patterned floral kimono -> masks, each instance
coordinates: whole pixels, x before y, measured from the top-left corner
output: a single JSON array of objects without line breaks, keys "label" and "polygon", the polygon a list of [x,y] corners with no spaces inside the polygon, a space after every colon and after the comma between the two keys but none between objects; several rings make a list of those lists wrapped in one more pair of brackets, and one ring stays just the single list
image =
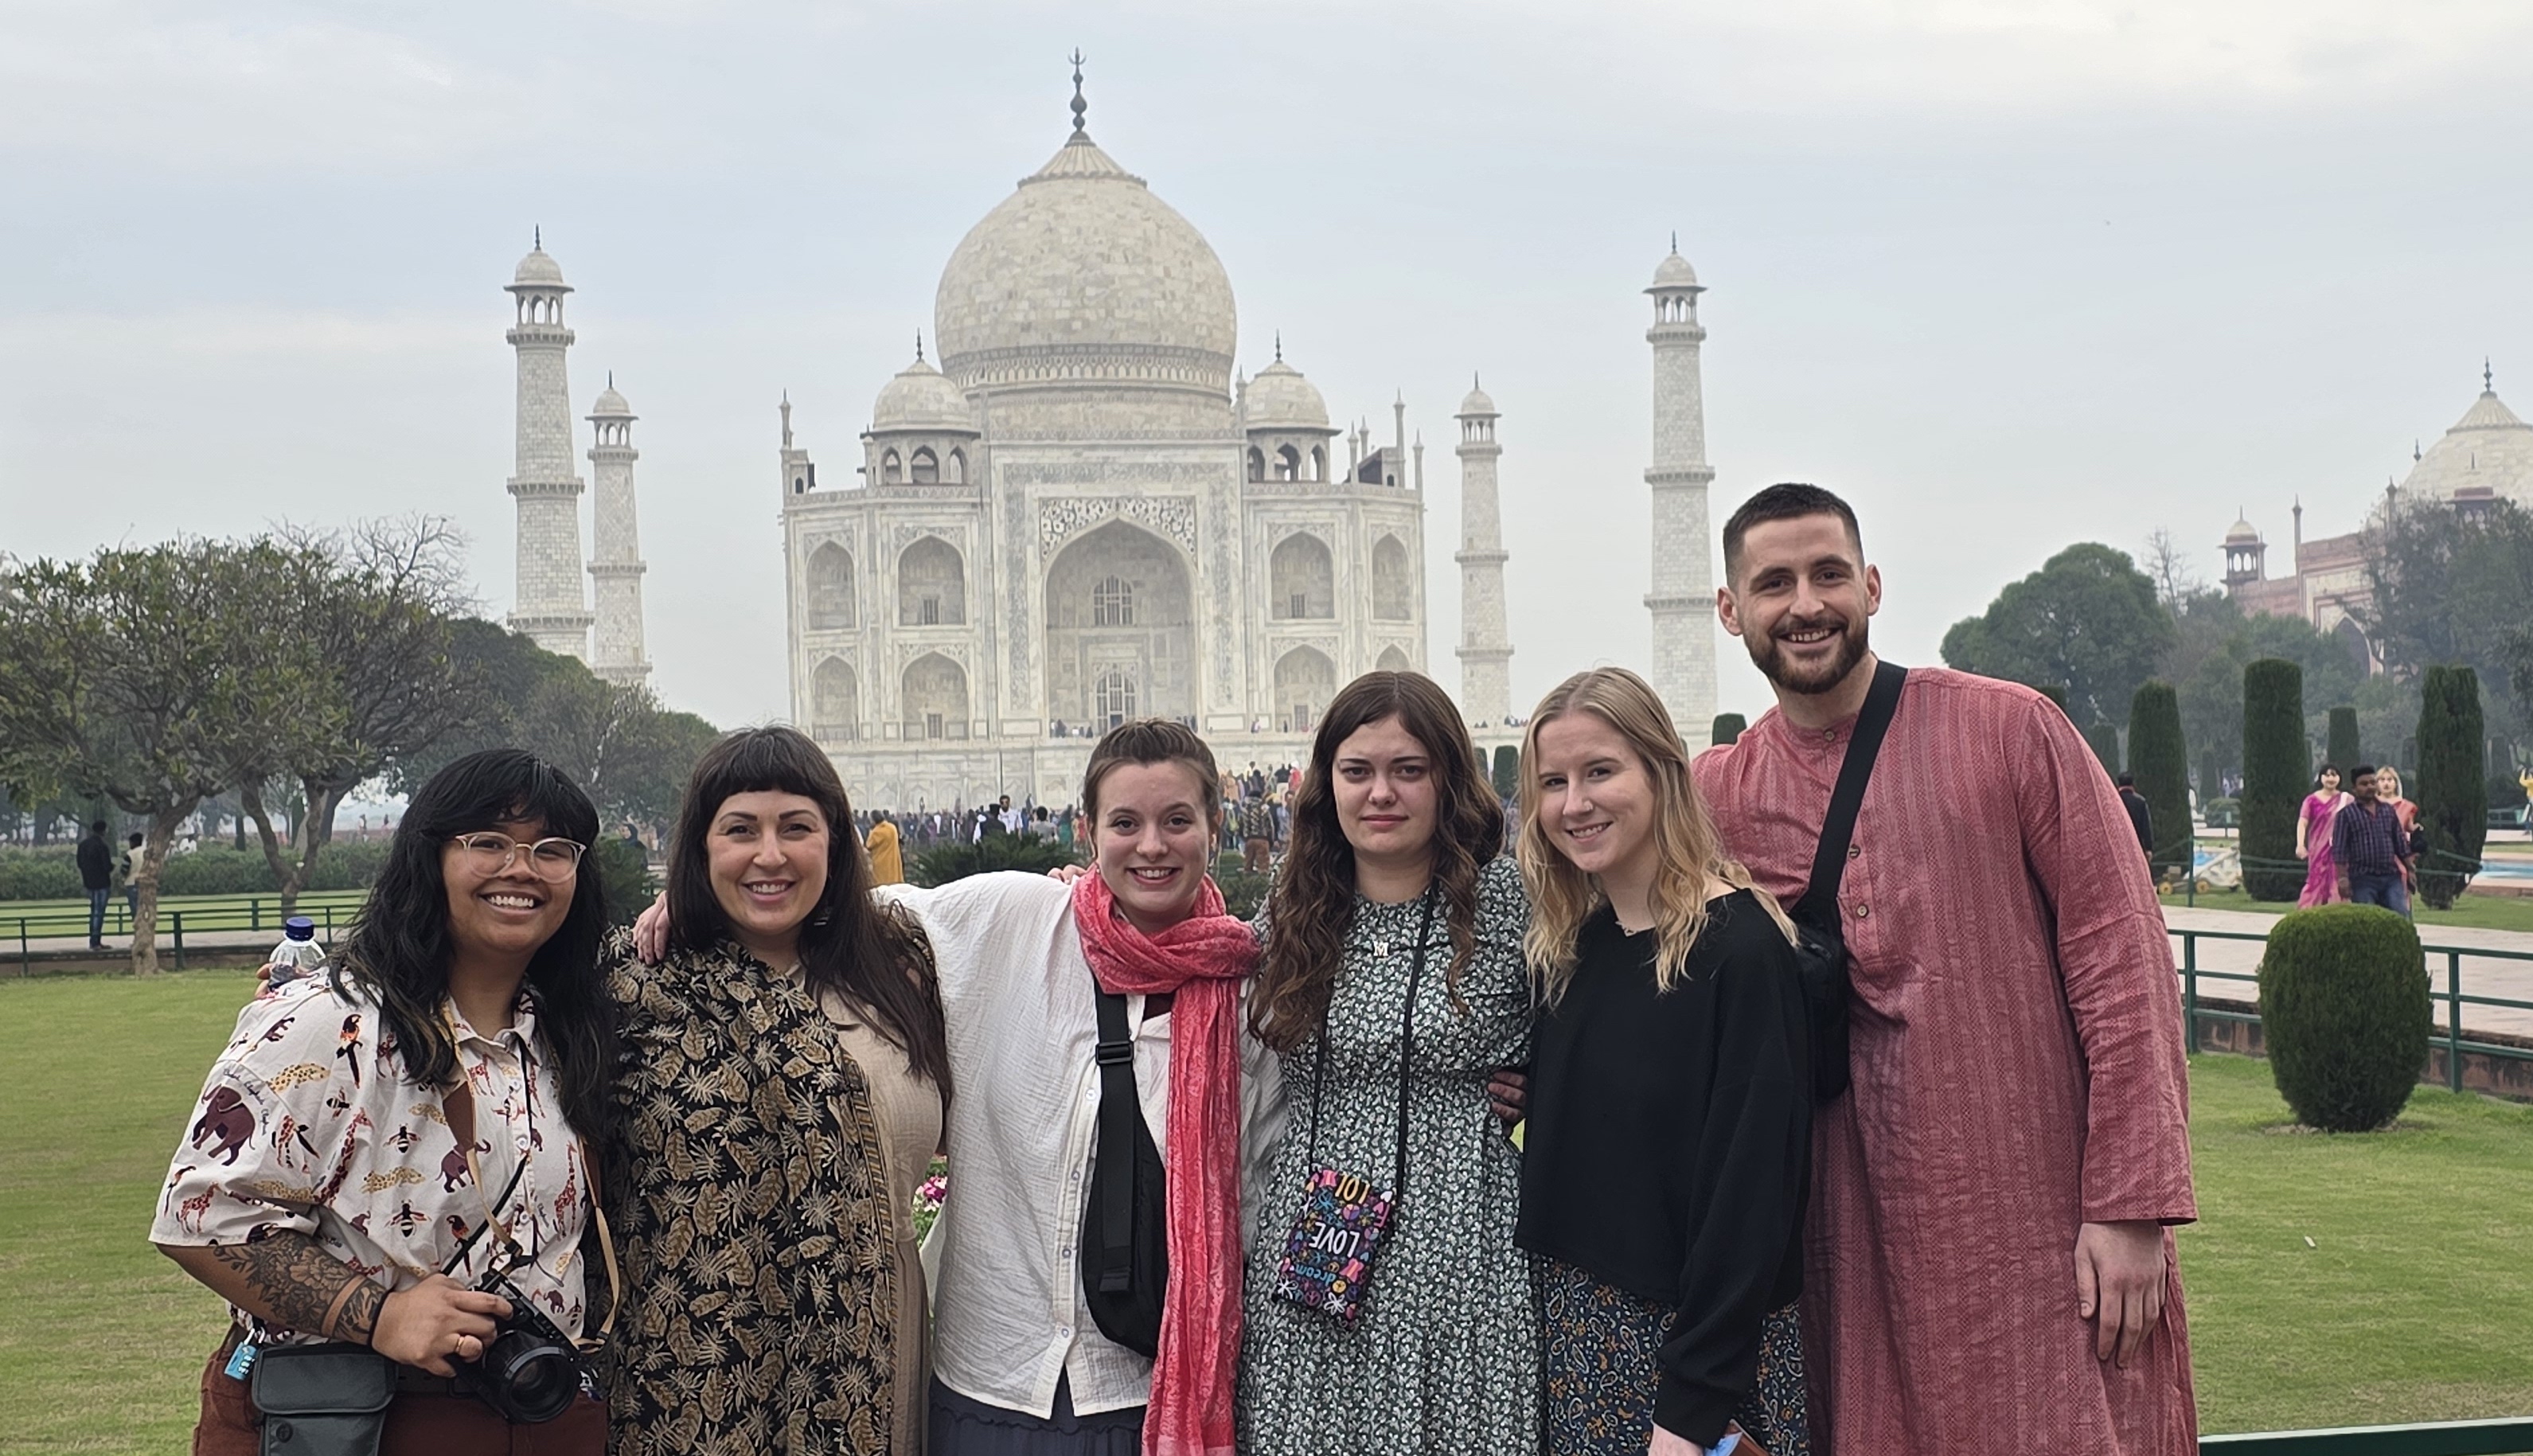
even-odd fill
[{"label": "patterned floral kimono", "polygon": [[614,1096],[616,1142],[603,1166],[626,1296],[607,1372],[616,1456],[757,1456],[761,1453],[888,1452],[893,1425],[897,1247],[881,1143],[865,1077],[806,991],[730,944],[706,954],[675,951],[657,966],[639,963],[622,933],[610,943],[610,989],[623,1019],[624,1060]]}]

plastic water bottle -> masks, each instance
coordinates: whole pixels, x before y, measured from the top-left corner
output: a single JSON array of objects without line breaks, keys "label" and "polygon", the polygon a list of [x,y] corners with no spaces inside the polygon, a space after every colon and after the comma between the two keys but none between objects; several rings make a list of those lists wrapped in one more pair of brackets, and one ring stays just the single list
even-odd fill
[{"label": "plastic water bottle", "polygon": [[268,960],[268,986],[277,988],[294,980],[324,970],[327,963],[325,953],[316,942],[314,921],[307,916],[292,916],[285,921],[285,938],[275,947]]}]

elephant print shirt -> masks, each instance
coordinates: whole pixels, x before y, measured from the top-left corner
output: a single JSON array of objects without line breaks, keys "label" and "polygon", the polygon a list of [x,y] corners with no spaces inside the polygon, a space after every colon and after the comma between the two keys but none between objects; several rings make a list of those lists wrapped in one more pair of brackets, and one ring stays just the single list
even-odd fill
[{"label": "elephant print shirt", "polygon": [[[451,1275],[467,1285],[502,1262],[503,1228],[522,1258],[506,1277],[566,1334],[578,1334],[584,1313],[584,1272],[579,1251],[589,1184],[581,1142],[565,1122],[551,1058],[537,1037],[533,996],[523,988],[510,1027],[488,1037],[445,1007],[475,1109],[474,1159],[458,1146],[439,1090],[412,1083],[374,1004],[355,993],[337,995],[321,975],[262,994],[245,1008],[178,1142],[148,1237],[161,1246],[218,1246],[251,1242],[273,1230],[299,1231],[391,1290],[407,1288],[442,1268],[480,1222],[496,1223]],[[315,1341],[316,1334],[265,1331],[273,1342]],[[517,1182],[498,1212],[490,1207],[516,1170]],[[232,1310],[239,1325],[252,1328],[251,1315]]]}]

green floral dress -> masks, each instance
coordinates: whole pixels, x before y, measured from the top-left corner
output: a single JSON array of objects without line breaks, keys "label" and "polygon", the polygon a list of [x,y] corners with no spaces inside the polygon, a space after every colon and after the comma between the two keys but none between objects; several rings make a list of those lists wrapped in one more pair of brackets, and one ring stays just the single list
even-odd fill
[{"label": "green floral dress", "polygon": [[1532,1001],[1519,948],[1529,912],[1516,866],[1503,855],[1481,870],[1476,952],[1458,986],[1460,1011],[1446,985],[1449,934],[1438,912],[1414,1008],[1408,1106],[1407,1179],[1398,1216],[1369,1278],[1363,1313],[1354,1327],[1272,1296],[1285,1239],[1315,1166],[1361,1173],[1387,1188],[1396,1170],[1402,1026],[1422,903],[1383,905],[1361,899],[1330,1004],[1324,1090],[1314,1092],[1315,1043],[1281,1059],[1291,1120],[1258,1214],[1261,1235],[1248,1268],[1237,1430],[1242,1453],[1536,1451],[1539,1438],[1540,1345],[1529,1256],[1514,1246],[1520,1156],[1490,1110],[1484,1084],[1496,1069],[1527,1060]]}]

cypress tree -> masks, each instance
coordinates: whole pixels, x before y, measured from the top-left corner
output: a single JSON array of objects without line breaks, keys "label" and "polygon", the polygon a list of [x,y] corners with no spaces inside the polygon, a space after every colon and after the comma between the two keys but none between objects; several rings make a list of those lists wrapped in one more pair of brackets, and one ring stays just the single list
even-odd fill
[{"label": "cypress tree", "polygon": [[2449,908],[2479,865],[2487,829],[2486,792],[2482,776],[2484,722],[2476,673],[2470,667],[2429,667],[2422,682],[2417,799],[2428,844],[2417,870],[2420,898],[2432,907]]},{"label": "cypress tree", "polygon": [[2287,660],[2266,659],[2247,665],[2244,674],[2244,780],[2240,802],[2240,846],[2243,880],[2247,893],[2256,901],[2295,901],[2306,877],[2305,865],[2294,856],[2295,825],[2310,779],[2309,746],[2305,736],[2301,666]]},{"label": "cypress tree", "polygon": [[1512,744],[1502,744],[1495,749],[1491,776],[1493,787],[1501,799],[1509,800],[1517,798],[1519,786],[1519,750]]},{"label": "cypress tree", "polygon": [[2214,749],[2203,749],[2200,758],[2197,787],[2200,807],[2203,813],[2209,803],[2223,795],[2222,778]]},{"label": "cypress tree", "polygon": [[1748,727],[1743,715],[1737,713],[1725,713],[1715,717],[1712,725],[1710,741],[1712,745],[1726,745],[1736,743]]},{"label": "cypress tree", "polygon": [[2084,731],[2084,737],[2107,775],[2114,777],[2121,771],[2121,751],[2118,728],[2106,721],[2098,721]]},{"label": "cypress tree", "polygon": [[2354,768],[2364,760],[2359,734],[2356,710],[2348,705],[2328,709],[2327,720],[2326,761],[2337,766],[2343,775],[2353,777]]},{"label": "cypress tree", "polygon": [[2194,841],[2187,784],[2187,758],[2176,690],[2169,684],[2151,680],[2141,685],[2133,696],[2129,731],[2129,763],[2138,790],[2148,801],[2156,847],[2150,861],[2158,878],[2173,870],[2189,871],[2192,867]]}]

